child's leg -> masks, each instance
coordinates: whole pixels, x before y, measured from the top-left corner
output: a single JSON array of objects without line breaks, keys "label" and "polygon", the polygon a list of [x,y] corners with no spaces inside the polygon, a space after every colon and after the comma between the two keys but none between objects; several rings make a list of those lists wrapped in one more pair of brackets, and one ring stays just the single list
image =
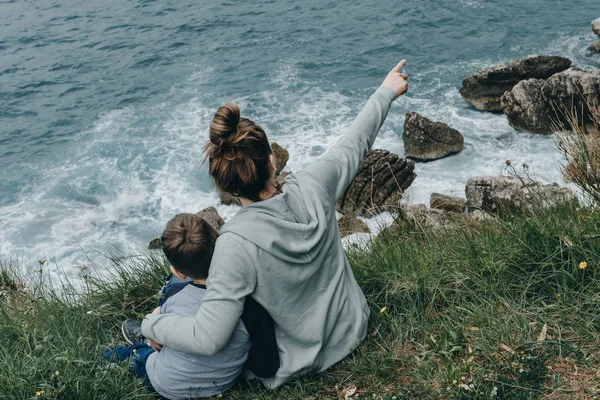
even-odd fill
[{"label": "child's leg", "polygon": [[135,373],[138,377],[142,378],[149,383],[146,368],[146,364],[148,357],[156,351],[150,346],[146,344],[137,344],[135,349],[132,350],[130,358],[130,365],[133,369]]},{"label": "child's leg", "polygon": [[111,361],[120,361],[129,360],[129,364],[136,376],[143,379],[144,384],[152,391],[156,392],[152,386],[147,374],[146,365],[148,358],[155,350],[149,345],[142,343],[138,343],[131,345],[120,345],[113,349],[107,347],[102,349],[102,356]]},{"label": "child's leg", "polygon": [[152,350],[144,359],[144,363],[148,357],[155,350],[148,345],[144,343],[136,343],[131,345],[125,345],[121,344],[114,348],[105,347],[100,351],[103,357],[110,361],[121,361],[128,360],[137,353],[145,354],[148,350],[148,349]]}]

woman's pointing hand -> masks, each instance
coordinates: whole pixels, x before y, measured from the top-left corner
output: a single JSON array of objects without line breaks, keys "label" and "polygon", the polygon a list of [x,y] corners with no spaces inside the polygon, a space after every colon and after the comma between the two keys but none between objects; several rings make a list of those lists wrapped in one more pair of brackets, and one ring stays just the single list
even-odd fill
[{"label": "woman's pointing hand", "polygon": [[390,88],[394,90],[398,96],[402,96],[407,92],[408,88],[408,75],[402,72],[402,69],[406,62],[406,60],[402,60],[390,71],[381,86]]}]

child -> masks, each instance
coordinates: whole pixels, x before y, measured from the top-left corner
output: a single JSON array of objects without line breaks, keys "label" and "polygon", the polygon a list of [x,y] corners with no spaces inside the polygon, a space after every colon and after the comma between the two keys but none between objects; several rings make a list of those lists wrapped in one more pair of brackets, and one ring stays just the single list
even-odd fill
[{"label": "child", "polygon": [[[250,349],[250,337],[244,325],[240,320],[229,342],[218,354],[207,356],[183,353],[154,343],[150,345],[143,342],[143,337],[131,339],[136,322],[128,319],[123,326],[123,333],[133,343],[129,346],[119,346],[115,349],[104,348],[103,354],[106,358],[121,360],[129,359],[136,374],[144,379],[145,383],[158,394],[169,399],[183,399],[212,396],[221,393],[231,387],[242,370]],[[171,266],[172,273],[181,280],[191,279],[190,283],[179,283],[179,291],[174,294],[169,294],[161,308],[157,308],[154,312],[171,313],[183,316],[192,316],[196,314],[203,300],[206,290],[205,284],[218,232],[202,218],[195,214],[179,214],[169,221],[161,239],[164,253]],[[271,345],[276,351],[274,340]],[[270,331],[274,331],[271,323]]]}]

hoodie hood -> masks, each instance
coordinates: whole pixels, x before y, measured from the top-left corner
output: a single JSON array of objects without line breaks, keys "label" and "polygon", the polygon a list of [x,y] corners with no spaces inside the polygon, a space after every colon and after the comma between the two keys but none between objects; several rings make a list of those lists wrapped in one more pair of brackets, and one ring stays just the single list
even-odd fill
[{"label": "hoodie hood", "polygon": [[221,229],[221,234],[234,234],[248,241],[277,258],[289,263],[300,264],[312,262],[322,249],[322,239],[326,232],[326,227],[319,225],[318,220],[324,221],[325,212],[322,202],[313,190],[302,193],[297,183],[295,175],[291,175],[286,178],[282,189],[282,193],[270,199],[257,202],[245,206],[229,221]]}]

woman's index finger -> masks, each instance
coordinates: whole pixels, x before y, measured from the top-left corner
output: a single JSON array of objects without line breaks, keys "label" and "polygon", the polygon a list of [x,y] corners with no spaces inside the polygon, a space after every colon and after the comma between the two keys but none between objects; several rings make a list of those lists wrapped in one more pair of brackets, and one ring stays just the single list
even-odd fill
[{"label": "woman's index finger", "polygon": [[405,64],[406,64],[406,60],[404,59],[403,59],[394,67],[392,71],[396,72],[400,72]]}]

